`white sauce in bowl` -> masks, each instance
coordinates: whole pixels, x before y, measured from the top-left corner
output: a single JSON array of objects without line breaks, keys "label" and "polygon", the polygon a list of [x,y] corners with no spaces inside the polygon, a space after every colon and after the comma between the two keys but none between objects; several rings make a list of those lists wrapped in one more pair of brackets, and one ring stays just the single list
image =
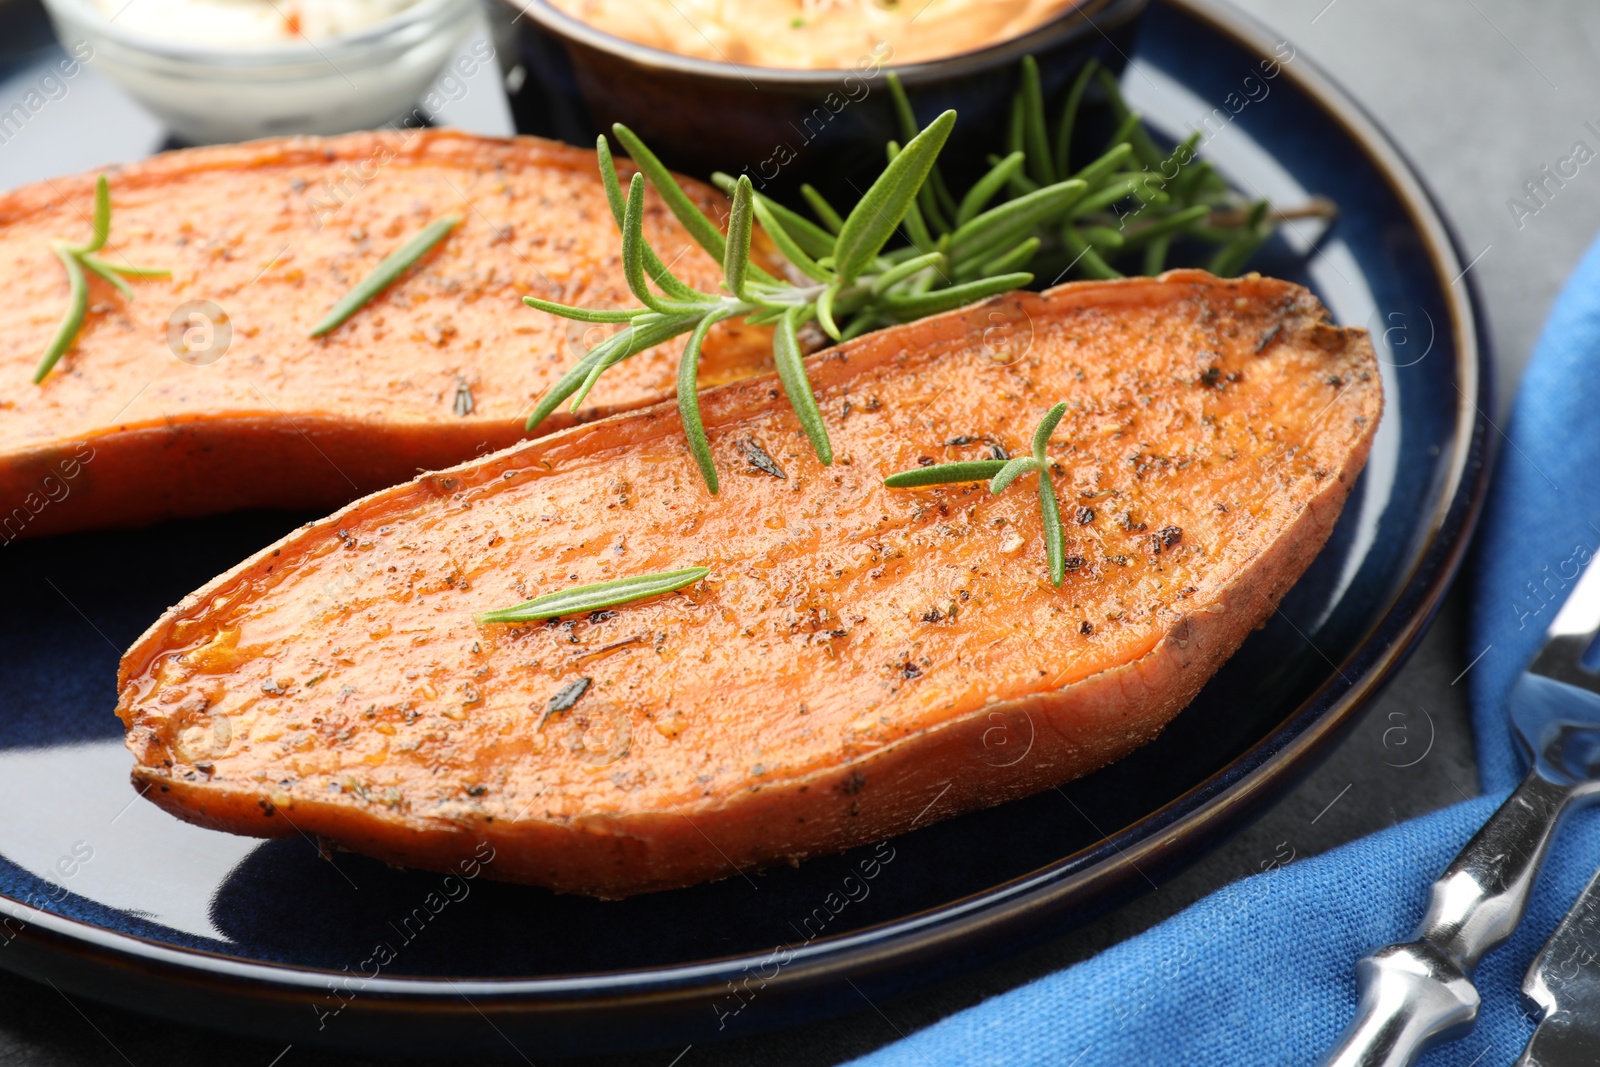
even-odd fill
[{"label": "white sauce in bowl", "polygon": [[176,43],[225,48],[271,47],[306,40],[322,40],[356,32],[378,24],[414,5],[418,0],[130,0],[92,0],[96,9],[127,31]]}]

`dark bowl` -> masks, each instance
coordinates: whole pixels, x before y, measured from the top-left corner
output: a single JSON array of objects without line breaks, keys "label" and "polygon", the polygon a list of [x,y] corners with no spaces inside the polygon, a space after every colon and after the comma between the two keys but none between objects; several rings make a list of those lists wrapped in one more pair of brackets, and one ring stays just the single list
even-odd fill
[{"label": "dark bowl", "polygon": [[795,70],[734,65],[681,56],[611,36],[555,9],[544,0],[499,0],[490,6],[515,91],[510,100],[518,131],[589,146],[616,121],[629,125],[673,169],[702,178],[715,170],[749,174],[759,190],[782,195],[808,181],[841,200],[853,203],[885,165],[885,143],[901,136],[884,78],[891,69],[899,75],[921,123],[952,107],[962,116],[941,158],[953,179],[974,178],[1007,122],[1023,55],[1036,56],[1047,102],[1064,95],[1072,78],[1091,57],[1119,73],[1133,48],[1134,30],[1149,0],[1086,0],[1035,31],[981,50],[931,62],[895,66],[892,55],[866,56],[850,70]]}]

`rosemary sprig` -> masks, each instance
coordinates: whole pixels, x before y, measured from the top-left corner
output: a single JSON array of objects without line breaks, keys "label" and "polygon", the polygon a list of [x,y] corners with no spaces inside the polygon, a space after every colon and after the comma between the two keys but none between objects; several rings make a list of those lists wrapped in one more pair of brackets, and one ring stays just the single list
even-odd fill
[{"label": "rosemary sprig", "polygon": [[[719,483],[695,393],[699,354],[710,326],[728,317],[774,326],[773,356],[786,396],[821,463],[832,463],[832,445],[805,369],[799,332],[812,321],[837,342],[881,326],[925,317],[1029,284],[1034,276],[1022,269],[1035,245],[1028,232],[1043,214],[1064,209],[1088,191],[1084,182],[1067,180],[1037,191],[1033,197],[988,211],[977,210],[937,243],[918,239],[927,232],[920,203],[956,117],[948,111],[891,151],[885,170],[849,214],[839,214],[814,189],[806,196],[823,221],[821,226],[755,191],[748,177],[713,176],[732,199],[727,235],[696,207],[669,172],[632,131],[619,124],[612,131],[640,168],[624,192],[605,136],[597,144],[601,176],[623,244],[625,275],[640,308],[592,311],[527,296],[528,306],[578,321],[618,325],[623,328],[588,351],[539,401],[526,423],[531,432],[565,401],[576,411],[605,370],[643,350],[686,333],[691,335],[678,369],[677,402],[692,455],[710,491],[716,494]],[[698,244],[723,265],[723,293],[701,293],[680,280],[663,264],[642,233],[644,182],[650,183]],[[778,279],[751,261],[749,241],[757,223],[804,282]],[[910,246],[883,251],[898,231],[910,238]]]},{"label": "rosemary sprig", "polygon": [[921,467],[887,476],[884,483],[887,488],[912,488],[973,481],[988,481],[991,493],[997,495],[1023,474],[1038,472],[1038,493],[1051,581],[1058,588],[1064,581],[1065,563],[1061,515],[1051,476],[1053,461],[1046,452],[1049,440],[1066,411],[1067,405],[1063,401],[1051,408],[1037,426],[1032,437],[1030,454],[1006,460],[965,461]]},{"label": "rosemary sprig", "polygon": [[312,338],[319,338],[338,328],[356,312],[390,285],[415,263],[435,247],[461,220],[459,216],[446,216],[430,223],[394,252],[385,258],[360,282],[341,298],[311,332]]},{"label": "rosemary sprig", "polygon": [[538,621],[612,607],[668,593],[702,580],[711,573],[708,567],[695,567],[666,572],[634,576],[581,586],[541,596],[512,607],[480,614],[475,618],[478,625]]},{"label": "rosemary sprig", "polygon": [[[1003,235],[1013,261],[1002,252],[982,264],[992,270],[1022,262],[1038,275],[1056,280],[1066,277],[1116,278],[1128,273],[1160,274],[1174,244],[1209,246],[1195,264],[1225,277],[1236,274],[1272,235],[1280,218],[1311,214],[1328,218],[1333,206],[1320,198],[1301,210],[1275,213],[1264,199],[1253,202],[1233,192],[1209,164],[1198,157],[1199,132],[1170,150],[1163,149],[1124,99],[1116,79],[1092,60],[1079,72],[1055,121],[1047,114],[1036,60],[1025,56],[1002,153],[989,156],[991,167],[958,201],[934,194],[946,186],[936,168],[918,200],[926,236],[913,242],[926,249],[950,238],[999,196],[1002,204],[1024,201],[1042,189],[1070,179],[1083,182],[1089,189],[1073,201],[1031,213],[1027,227]],[[1081,136],[1084,114],[1092,100],[1107,109],[1115,130],[1100,155],[1073,171],[1073,141]],[[916,131],[910,102],[896,74],[887,77],[903,137]],[[826,203],[811,190],[802,190],[810,207],[828,225]]]},{"label": "rosemary sprig", "polygon": [[[551,314],[621,328],[586,353],[542,396],[526,423],[531,433],[565,401],[576,411],[606,370],[643,350],[689,333],[676,381],[679,411],[692,456],[712,494],[720,485],[695,394],[700,353],[711,326],[731,317],[774,328],[774,359],[786,394],[820,461],[831,463],[831,443],[804,367],[799,335],[813,321],[834,341],[960,307],[1032,282],[1035,275],[1116,278],[1133,267],[1159,274],[1175,241],[1215,245],[1206,262],[1213,273],[1235,274],[1271,234],[1277,218],[1266,203],[1241,199],[1195,152],[1199,134],[1166,153],[1124,101],[1114,78],[1091,62],[1079,74],[1056,121],[1047,116],[1036,62],[1025,58],[1004,155],[959,199],[952,195],[936,163],[956,118],[948,111],[919,131],[905,90],[892,72],[888,84],[905,145],[888,144],[889,165],[856,206],[843,214],[810,185],[800,190],[816,221],[755,191],[748,177],[712,176],[733,201],[726,234],[697,207],[651,150],[625,125],[612,130],[640,170],[624,193],[606,137],[597,139],[599,167],[614,220],[622,235],[626,277],[639,308],[588,310],[527,296],[524,303]],[[643,185],[647,180],[701,248],[722,264],[724,282],[718,294],[697,291],[672,274],[642,235]],[[1072,171],[1072,145],[1092,93],[1098,93],[1116,125],[1110,143],[1098,157]],[[776,278],[750,260],[750,235],[758,223],[800,282]]]},{"label": "rosemary sprig", "polygon": [[116,265],[97,256],[110,237],[111,209],[108,180],[102,174],[96,181],[91,239],[87,243],[75,244],[59,241],[52,243],[52,251],[62,263],[69,281],[69,298],[68,307],[51,342],[37,366],[32,379],[34,384],[40,384],[74,342],[87,316],[88,292],[86,269],[113,285],[130,300],[134,298],[133,291],[124,279],[170,277],[169,270]]}]

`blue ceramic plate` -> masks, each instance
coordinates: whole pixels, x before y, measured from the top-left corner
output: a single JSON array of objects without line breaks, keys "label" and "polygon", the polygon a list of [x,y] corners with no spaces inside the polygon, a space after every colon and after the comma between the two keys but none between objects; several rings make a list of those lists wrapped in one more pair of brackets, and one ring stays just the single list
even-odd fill
[{"label": "blue ceramic plate", "polygon": [[1484,479],[1487,355],[1464,264],[1426,191],[1384,135],[1301,56],[1206,0],[1162,0],[1151,7],[1123,80],[1132,102],[1169,137],[1205,128],[1205,153],[1240,187],[1288,205],[1326,194],[1341,210],[1331,229],[1295,222],[1255,265],[1312,286],[1342,323],[1371,328],[1383,362],[1387,408],[1369,464],[1329,545],[1281,607],[1155,744],[1062,790],[929,826],[874,848],[690,889],[608,904],[478,879],[402,871],[353,855],[323,859],[309,840],[257,841],[187,826],[134,796],[113,703],[116,657],[167,605],[305,517],[246,514],[139,531],[13,543],[0,549],[0,585],[8,597],[0,634],[0,966],[51,979],[64,990],[192,1022],[289,1041],[415,1052],[503,1051],[503,1036],[547,1054],[693,1042],[806,1020],[950,975],[1112,907],[1211,847],[1289,785],[1402,660],[1431,618],[1462,553]]}]

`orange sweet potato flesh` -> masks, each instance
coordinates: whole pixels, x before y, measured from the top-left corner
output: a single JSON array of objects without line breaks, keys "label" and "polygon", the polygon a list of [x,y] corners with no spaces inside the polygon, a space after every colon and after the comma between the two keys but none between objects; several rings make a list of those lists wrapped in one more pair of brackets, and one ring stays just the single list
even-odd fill
[{"label": "orange sweet potato flesh", "polygon": [[[170,153],[110,172],[113,209],[108,261],[171,269],[173,278],[135,281],[133,301],[91,275],[90,311],[76,343],[40,386],[30,380],[67,304],[67,280],[51,242],[89,238],[94,176],[57,179],[0,195],[0,275],[7,280],[0,329],[0,539],[256,507],[332,509],[372,490],[515,443],[535,399],[584,351],[589,327],[522,306],[525,294],[594,307],[637,306],[624,283],[618,234],[605,200],[594,153],[530,138],[503,140],[432,130],[278,140]],[[429,221],[452,213],[463,219],[453,233],[399,282],[331,335],[314,341],[310,330],[341,296]],[[680,344],[650,350],[612,369],[597,387],[583,417],[591,418],[671,396]],[[184,362],[169,348],[169,319],[189,301],[210,301],[224,312],[233,336],[224,356],[204,366]],[[770,367],[769,331],[726,324],[711,339],[701,371],[705,385],[732,380]],[[716,291],[721,273],[651,193],[644,229],[661,254],[690,284]],[[724,210],[715,190],[687,182],[705,210]],[[540,429],[547,432],[573,422],[564,408]]]},{"label": "orange sweet potato flesh", "polygon": [[[1160,279],[1068,284],[1043,295],[1022,294],[861,338],[808,360],[838,459],[820,466],[771,376],[708,390],[702,408],[724,487],[715,499],[702,488],[673,407],[660,405],[567,430],[373,495],[299,530],[185,599],[132,646],[122,663],[119,707],[145,796],[187,820],[250,835],[312,834],[398,864],[444,868],[492,841],[494,876],[607,898],[680,886],[884,838],[933,819],[1019,797],[1090,772],[1152,739],[1276,604],[1324,543],[1366,455],[1383,406],[1378,372],[1366,334],[1329,325],[1313,296],[1285,282],[1174,271]],[[1064,399],[1069,409],[1052,440],[1070,560],[1063,586],[1049,584],[1032,474],[996,498],[981,484],[890,491],[883,477],[934,460],[987,457],[994,442],[1018,454],[1044,410]],[[478,626],[473,615],[576,584],[699,565],[711,576],[675,594],[561,622]],[[1009,721],[1012,738],[1035,737],[1025,757],[997,759],[992,728]],[[551,698],[581,678],[591,682],[574,705],[545,717]],[[782,479],[751,463],[752,441],[778,463]]]}]

